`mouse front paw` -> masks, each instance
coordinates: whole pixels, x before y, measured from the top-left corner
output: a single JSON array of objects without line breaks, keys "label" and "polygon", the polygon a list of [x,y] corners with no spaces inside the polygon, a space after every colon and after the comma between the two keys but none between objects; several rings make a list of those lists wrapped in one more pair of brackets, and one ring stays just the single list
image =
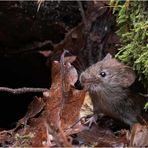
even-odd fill
[{"label": "mouse front paw", "polygon": [[83,121],[83,124],[88,125],[89,129],[92,125],[92,124],[96,124],[97,126],[97,121],[98,117],[97,114],[94,114],[90,117],[85,117],[85,121]]}]

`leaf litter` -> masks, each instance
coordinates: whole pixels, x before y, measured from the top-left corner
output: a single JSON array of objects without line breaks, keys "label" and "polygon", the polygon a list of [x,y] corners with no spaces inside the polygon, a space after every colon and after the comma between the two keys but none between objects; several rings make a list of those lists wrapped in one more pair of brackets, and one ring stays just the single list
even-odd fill
[{"label": "leaf litter", "polygon": [[[86,14],[87,20],[88,25],[86,27],[84,22],[80,24],[74,28],[68,31],[66,35],[64,40],[57,44],[53,45],[54,52],[60,53],[61,57],[59,61],[52,61],[52,84],[49,90],[43,93],[43,97],[34,97],[33,101],[29,104],[28,110],[26,114],[23,118],[19,120],[15,128],[9,131],[1,130],[0,135],[0,142],[1,146],[22,147],[59,147],[68,146],[72,147],[87,146],[104,147],[108,146],[113,147],[138,146],[148,146],[147,140],[148,138],[148,129],[146,125],[142,125],[138,124],[134,125],[131,130],[126,129],[122,129],[114,132],[111,127],[114,123],[110,119],[106,118],[101,118],[96,126],[94,123],[91,127],[84,125],[81,119],[86,116],[93,114],[93,109],[90,97],[88,93],[83,90],[79,90],[75,88],[75,84],[78,79],[78,74],[75,68],[72,63],[73,63],[77,60],[77,56],[70,56],[66,57],[67,51],[62,52],[61,48],[62,49],[69,49],[70,52],[77,52],[77,50],[83,48],[86,43],[86,38],[85,36],[89,31],[93,22],[107,10],[105,7],[100,12],[100,3],[102,7],[107,4],[95,1],[95,7],[91,6]],[[95,41],[101,38],[94,33],[90,33],[90,40]],[[112,42],[111,37],[110,38],[110,42]]]},{"label": "leaf litter", "polygon": [[[148,133],[147,130],[147,126],[135,125],[131,130],[130,134],[128,130],[124,130],[124,132],[119,132],[117,136],[112,130],[107,127],[102,127],[94,124],[90,128],[86,125],[81,122],[81,117],[86,116],[92,114],[92,105],[90,99],[89,94],[83,90],[77,90],[74,85],[78,78],[77,70],[71,64],[72,60],[64,60],[70,58],[64,58],[66,53],[64,51],[62,57],[62,61],[54,61],[52,64],[52,83],[51,87],[48,92],[45,92],[42,98],[35,97],[33,101],[29,104],[28,110],[26,114],[22,119],[18,121],[17,127],[12,130],[11,134],[6,132],[1,132],[1,144],[5,145],[18,146],[39,146],[43,147],[62,146],[102,146],[121,147],[130,145],[131,146],[138,146],[147,145],[147,137]],[[63,72],[61,69],[62,66]],[[23,127],[20,125],[24,125]]]}]

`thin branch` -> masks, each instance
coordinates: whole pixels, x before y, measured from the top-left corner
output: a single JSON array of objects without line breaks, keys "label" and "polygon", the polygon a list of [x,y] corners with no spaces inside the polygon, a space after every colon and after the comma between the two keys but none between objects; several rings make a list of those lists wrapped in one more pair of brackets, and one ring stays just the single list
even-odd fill
[{"label": "thin branch", "polygon": [[53,46],[51,41],[50,40],[46,40],[42,42],[36,42],[28,45],[23,48],[19,48],[18,50],[14,50],[10,52],[2,53],[0,53],[0,56],[2,54],[3,55],[10,56],[18,54],[22,54],[32,52],[43,51],[41,50],[43,47],[47,47],[47,45],[49,49],[50,45],[52,49],[52,45]]},{"label": "thin branch", "polygon": [[85,13],[83,8],[82,3],[81,1],[77,0],[79,7],[79,8],[83,22],[86,28],[85,29],[87,28],[87,22]]},{"label": "thin branch", "polygon": [[140,93],[138,94],[144,97],[148,97],[148,94],[144,94]]},{"label": "thin branch", "polygon": [[44,88],[28,88],[26,87],[13,89],[13,88],[4,87],[0,87],[0,92],[7,92],[11,94],[16,95],[27,93],[31,93],[44,92],[49,90],[50,89]]},{"label": "thin branch", "polygon": [[70,53],[69,52],[68,50],[64,50],[61,56],[60,63],[60,67],[61,81],[61,89],[62,95],[61,106],[61,110],[59,116],[61,116],[63,109],[65,101],[65,92],[66,94],[65,85],[65,80],[64,82],[65,78],[65,70],[64,57],[66,53]]}]

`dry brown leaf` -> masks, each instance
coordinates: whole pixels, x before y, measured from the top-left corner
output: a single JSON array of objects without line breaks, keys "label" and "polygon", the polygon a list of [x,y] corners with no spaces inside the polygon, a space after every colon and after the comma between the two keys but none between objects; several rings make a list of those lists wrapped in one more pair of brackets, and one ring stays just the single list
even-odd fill
[{"label": "dry brown leaf", "polygon": [[74,28],[69,31],[66,35],[64,39],[65,40],[63,40],[59,43],[54,45],[54,51],[57,52],[62,50],[60,49],[67,49],[73,53],[74,52],[75,52],[80,49],[84,46],[84,40],[85,42],[84,38],[85,39],[82,33],[84,29],[84,25],[81,23]]},{"label": "dry brown leaf", "polygon": [[92,115],[93,115],[93,106],[89,93],[87,92],[85,96],[83,104],[81,108],[80,114],[80,118],[85,117]]},{"label": "dry brown leaf", "polygon": [[43,108],[44,108],[45,104],[44,100],[42,99],[44,98],[38,97],[34,97],[33,101],[32,101],[28,107],[28,110],[25,116],[27,118],[31,118],[35,117],[38,113],[40,113]]},{"label": "dry brown leaf", "polygon": [[75,61],[76,60],[76,56],[67,56],[69,57],[65,57],[64,61],[66,62],[64,63],[71,63]]},{"label": "dry brown leaf", "polygon": [[48,133],[46,127],[44,123],[45,119],[43,118],[34,118],[30,120],[30,124],[29,125],[25,130],[25,131],[21,129],[16,132],[18,133],[14,133],[15,141],[16,142],[14,142],[12,147],[31,147],[29,146],[34,147],[47,147],[47,144],[49,147]]},{"label": "dry brown leaf", "polygon": [[146,125],[136,124],[132,127],[132,128],[129,140],[130,142],[129,146],[139,147],[144,146],[148,146],[148,127]]},{"label": "dry brown leaf", "polygon": [[31,123],[32,132],[34,133],[34,138],[32,140],[32,147],[44,147],[51,146],[50,143],[51,145],[51,141],[49,141],[47,128],[45,124],[44,125],[45,119],[43,118],[39,118],[37,119],[33,119]]},{"label": "dry brown leaf", "polygon": [[61,120],[61,124],[63,129],[65,129],[69,128],[76,122],[80,119],[80,110],[83,103],[84,101],[85,93],[86,92],[77,90],[70,88],[72,89],[68,92],[68,96],[65,102],[62,113]]},{"label": "dry brown leaf", "polygon": [[[60,63],[56,61],[57,62],[53,62],[52,71],[52,85],[49,92],[49,98],[47,98],[47,101],[46,110],[49,114],[50,121],[54,124],[55,124],[59,127],[61,123],[63,129],[71,127],[70,126],[76,122],[79,118],[80,109],[84,100],[85,92],[77,90],[73,88],[72,87],[77,80],[78,79],[78,75],[76,70],[67,60],[66,62],[63,66],[64,70],[64,74],[62,73],[61,72],[61,67]],[[62,87],[62,82],[64,85],[64,90]],[[64,79],[61,78],[64,77]],[[61,81],[63,80],[64,82]]]},{"label": "dry brown leaf", "polygon": [[6,147],[7,147],[13,143],[14,139],[11,135],[6,132],[2,132],[4,133],[0,133],[0,142],[1,146]]},{"label": "dry brown leaf", "polygon": [[15,129],[16,129],[22,124],[24,124],[26,126],[28,119],[35,117],[36,115],[42,111],[45,105],[44,100],[43,102],[43,98],[39,97],[38,99],[38,97],[34,97],[33,101],[32,101],[28,107],[28,110],[24,117],[18,121],[17,125]]},{"label": "dry brown leaf", "polygon": [[51,87],[49,91],[49,95],[46,99],[46,103],[45,112],[47,112],[47,114],[49,114],[50,121],[56,125],[57,126],[59,126],[60,116],[59,118],[60,110],[60,104],[62,100],[60,99],[62,99],[61,86],[62,86],[61,83],[60,67],[60,65],[58,61],[54,61],[52,64],[52,83]]},{"label": "dry brown leaf", "polygon": [[60,140],[62,141],[61,137],[59,137],[59,135],[57,139],[58,132],[57,134],[56,131],[53,126],[51,131],[50,124],[51,123],[47,123],[45,116],[44,117],[34,118],[30,120],[29,128],[28,126],[25,131],[24,133],[24,130],[18,130],[17,133],[13,134],[15,135],[15,141],[14,141],[12,146],[14,147],[18,147],[22,146],[27,147],[44,147],[61,146],[63,145],[59,142]]},{"label": "dry brown leaf", "polygon": [[71,147],[70,143],[67,140],[67,138],[65,134],[61,128],[59,128],[54,124],[52,124],[48,117],[50,117],[46,114],[45,113],[42,117],[36,118],[31,119],[30,123],[30,127],[26,130],[26,133],[33,133],[34,135],[31,140],[31,142],[30,146],[35,147],[65,147]]},{"label": "dry brown leaf", "polygon": [[123,138],[119,138],[115,136],[113,132],[108,129],[106,129],[99,127],[95,125],[93,125],[91,129],[89,127],[86,131],[86,129],[79,133],[78,133],[76,138],[74,139],[78,141],[78,143],[81,143],[88,146],[103,147],[121,147],[126,146],[127,141]]}]

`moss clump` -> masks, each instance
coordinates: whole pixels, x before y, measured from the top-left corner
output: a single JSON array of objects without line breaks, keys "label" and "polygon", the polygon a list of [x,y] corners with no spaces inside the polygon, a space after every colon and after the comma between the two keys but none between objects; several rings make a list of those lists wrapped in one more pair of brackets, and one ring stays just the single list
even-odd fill
[{"label": "moss clump", "polygon": [[143,82],[144,86],[148,87],[148,12],[148,2],[144,1],[131,1],[127,0],[123,1],[117,0],[110,0],[110,4],[113,9],[113,13],[117,14],[117,24],[118,28],[117,33],[121,40],[122,46],[116,56],[116,58],[133,67],[133,68],[137,73],[139,77],[139,80]]}]

